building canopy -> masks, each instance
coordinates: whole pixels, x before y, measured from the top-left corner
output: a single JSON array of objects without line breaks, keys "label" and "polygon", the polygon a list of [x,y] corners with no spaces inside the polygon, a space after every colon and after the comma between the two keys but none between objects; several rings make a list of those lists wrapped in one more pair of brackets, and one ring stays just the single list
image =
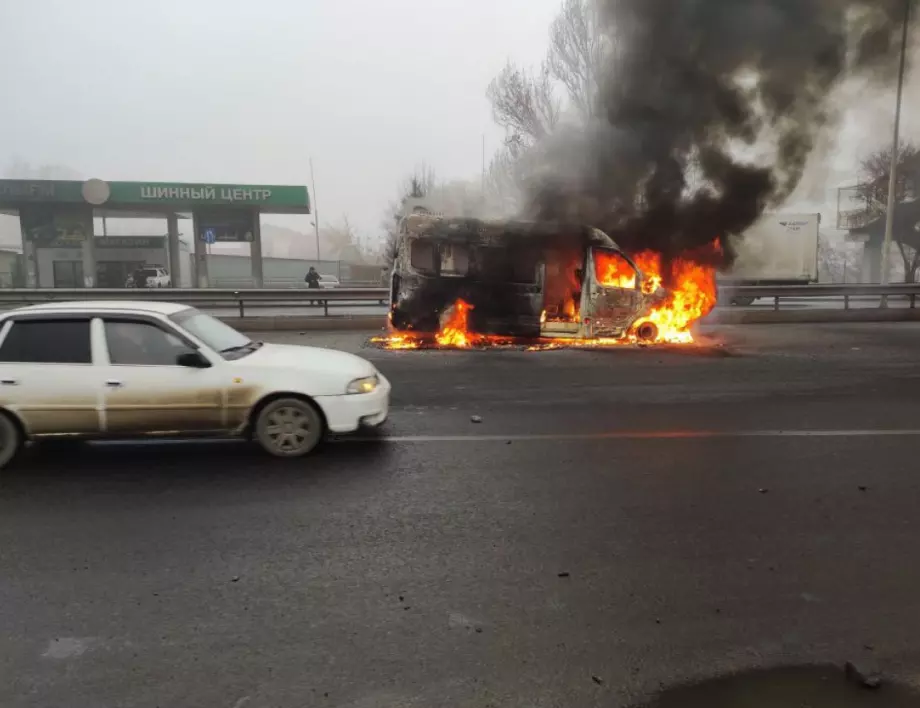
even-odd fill
[{"label": "building canopy", "polygon": [[122,182],[107,182],[96,179],[85,181],[59,180],[0,180],[0,211],[18,211],[23,205],[88,205],[111,213],[118,211],[163,214],[213,207],[222,207],[256,209],[261,213],[296,214],[310,214],[311,208],[307,187],[302,186],[280,185],[253,185],[206,183]]}]

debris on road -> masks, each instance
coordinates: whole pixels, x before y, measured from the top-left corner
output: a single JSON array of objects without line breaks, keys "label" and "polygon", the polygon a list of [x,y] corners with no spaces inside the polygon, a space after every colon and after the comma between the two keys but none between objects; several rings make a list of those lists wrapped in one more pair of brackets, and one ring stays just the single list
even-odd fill
[{"label": "debris on road", "polygon": [[868,689],[877,689],[881,687],[882,682],[880,674],[876,671],[868,671],[863,667],[859,667],[852,662],[848,661],[844,667],[845,675],[847,679]]},{"label": "debris on road", "polygon": [[603,680],[597,676],[592,674],[591,678],[594,683],[599,685],[603,685]]},{"label": "debris on road", "polygon": [[761,494],[765,494],[769,492],[769,489],[767,488],[761,488],[757,491]]},{"label": "debris on road", "polygon": [[482,417],[477,415],[473,415],[470,419],[472,423],[482,423]]},{"label": "debris on road", "polygon": [[562,578],[568,578],[570,577],[570,573],[565,571],[557,573],[557,577]]}]

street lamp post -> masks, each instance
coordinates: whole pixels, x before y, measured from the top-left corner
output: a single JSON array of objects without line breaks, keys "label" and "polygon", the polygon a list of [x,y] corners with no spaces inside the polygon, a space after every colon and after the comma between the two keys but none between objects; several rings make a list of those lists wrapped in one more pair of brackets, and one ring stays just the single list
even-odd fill
[{"label": "street lamp post", "polygon": [[312,157],[310,157],[309,161],[311,177],[312,200],[313,214],[313,222],[315,234],[317,261],[321,261],[320,248],[319,227],[318,212],[316,198],[315,181]]},{"label": "street lamp post", "polygon": [[[889,281],[889,260],[896,204],[897,169],[899,156],[899,139],[900,119],[903,91],[903,84],[905,69],[911,6],[912,0],[905,0],[904,18],[900,59],[897,88],[893,137],[884,238],[881,257],[881,284],[887,285]],[[887,304],[887,299],[884,295],[882,301],[883,306]]]}]

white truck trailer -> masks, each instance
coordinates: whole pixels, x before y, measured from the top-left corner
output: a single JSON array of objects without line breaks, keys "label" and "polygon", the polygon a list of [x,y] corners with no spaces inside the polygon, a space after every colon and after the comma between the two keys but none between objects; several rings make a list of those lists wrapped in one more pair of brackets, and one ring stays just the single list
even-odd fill
[{"label": "white truck trailer", "polygon": [[755,298],[732,295],[732,286],[757,285],[798,285],[816,282],[818,278],[818,248],[820,213],[797,213],[793,214],[766,214],[734,242],[738,256],[731,270],[719,275],[718,282],[721,290],[733,305],[750,305]]}]

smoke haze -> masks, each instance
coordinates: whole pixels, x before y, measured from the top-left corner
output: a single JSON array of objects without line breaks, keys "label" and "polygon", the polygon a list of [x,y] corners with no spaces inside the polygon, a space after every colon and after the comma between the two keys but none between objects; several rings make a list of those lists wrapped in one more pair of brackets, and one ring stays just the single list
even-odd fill
[{"label": "smoke haze", "polygon": [[[612,48],[601,87],[596,120],[585,129],[562,129],[542,146],[541,165],[530,186],[530,217],[585,221],[606,230],[626,250],[655,249],[669,258],[703,248],[719,235],[743,233],[766,209],[780,205],[797,187],[821,132],[836,117],[830,96],[846,79],[860,76],[879,88],[895,82],[905,0],[598,0],[604,31]],[[728,267],[735,257],[726,238],[723,250],[705,250],[718,266]]]}]

